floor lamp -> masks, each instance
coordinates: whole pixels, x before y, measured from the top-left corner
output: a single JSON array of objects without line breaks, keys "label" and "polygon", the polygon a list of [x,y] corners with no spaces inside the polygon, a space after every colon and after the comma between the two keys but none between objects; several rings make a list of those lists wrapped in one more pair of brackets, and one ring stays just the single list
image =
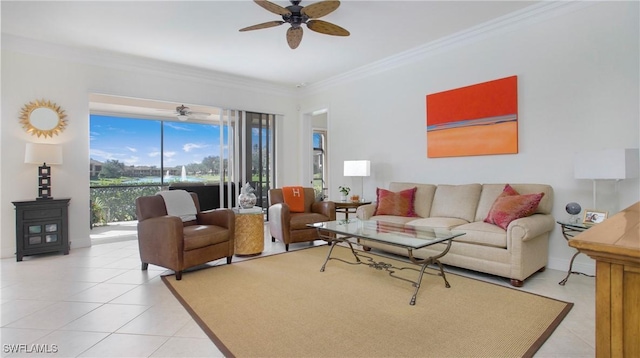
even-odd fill
[{"label": "floor lamp", "polygon": [[586,151],[577,154],[574,160],[574,177],[577,179],[589,179],[593,181],[593,209],[597,209],[597,180],[616,180],[616,194],[618,187],[618,182],[624,179],[633,178],[638,176],[639,168],[639,151],[636,147],[635,149],[610,149],[594,151]]},{"label": "floor lamp", "polygon": [[360,201],[364,201],[364,188],[363,183],[364,177],[370,176],[370,160],[355,160],[353,161],[344,161],[344,176],[352,176],[361,177],[361,182],[362,194],[360,197]]}]

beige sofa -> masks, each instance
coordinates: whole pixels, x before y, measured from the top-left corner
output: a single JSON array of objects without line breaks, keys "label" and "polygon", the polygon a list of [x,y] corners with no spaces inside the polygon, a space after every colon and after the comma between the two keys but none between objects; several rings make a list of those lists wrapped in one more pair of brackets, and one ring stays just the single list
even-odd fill
[{"label": "beige sofa", "polygon": [[[374,216],[376,205],[372,204],[360,206],[357,210],[357,218],[364,220],[372,220],[401,223],[419,227],[424,226],[450,229],[454,232],[462,232],[466,234],[453,240],[450,251],[439,260],[445,264],[504,277],[510,279],[513,286],[520,287],[525,279],[536,272],[544,270],[547,264],[549,235],[555,224],[554,218],[550,215],[553,204],[553,190],[549,185],[539,184],[509,184],[520,194],[544,193],[535,214],[512,221],[505,230],[495,225],[484,222],[495,200],[503,191],[505,184],[486,184],[440,185],[395,182],[390,184],[389,190],[395,192],[417,187],[414,201],[416,217],[408,217],[385,215]],[[366,246],[405,256],[409,253],[404,249],[367,241]],[[414,251],[414,257],[425,258],[442,251],[442,243]]]}]

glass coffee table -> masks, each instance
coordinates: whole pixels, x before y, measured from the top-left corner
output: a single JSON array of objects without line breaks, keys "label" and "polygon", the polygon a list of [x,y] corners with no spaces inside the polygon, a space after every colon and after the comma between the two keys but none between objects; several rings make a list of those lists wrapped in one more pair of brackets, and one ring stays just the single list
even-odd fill
[{"label": "glass coffee table", "polygon": [[[417,295],[423,275],[428,265],[437,264],[439,269],[439,275],[443,278],[446,288],[450,287],[439,259],[448,253],[453,239],[464,234],[460,233],[453,233],[447,229],[418,227],[377,221],[365,221],[357,219],[351,219],[309,224],[307,226],[317,228],[320,238],[330,243],[330,249],[320,271],[324,271],[329,260],[336,260],[351,264],[364,264],[376,269],[387,271],[392,277],[412,283],[415,289],[410,301],[410,305],[415,305]],[[407,250],[409,259],[412,263],[420,266],[420,270],[410,267],[396,267],[391,264],[383,262],[376,262],[373,258],[355,250],[350,239],[357,239],[361,241],[371,241],[393,246],[401,247]],[[412,251],[438,243],[446,243],[445,248],[439,254],[423,259],[415,258]],[[336,245],[344,242],[349,246],[356,262],[345,261],[339,258],[330,257]],[[413,281],[394,275],[395,270],[404,270],[406,269],[414,270],[419,272],[417,281]],[[368,262],[363,262],[361,256]]]}]

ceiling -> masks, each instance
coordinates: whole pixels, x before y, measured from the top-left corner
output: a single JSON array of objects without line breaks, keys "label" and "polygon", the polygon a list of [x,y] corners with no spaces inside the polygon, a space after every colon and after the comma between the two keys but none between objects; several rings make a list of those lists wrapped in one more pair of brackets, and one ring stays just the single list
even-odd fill
[{"label": "ceiling", "polygon": [[[141,57],[293,87],[299,87],[325,80],[481,25],[534,4],[539,1],[372,1],[344,0],[336,11],[321,19],[350,30],[350,37],[335,37],[314,32],[304,27],[304,35],[300,45],[295,51],[288,47],[285,36],[288,24],[254,31],[238,32],[241,27],[282,19],[248,0],[217,1],[1,1],[1,33],[60,45]],[[289,6],[288,1],[272,1],[280,6]],[[316,1],[303,1],[300,5],[305,6]]]}]

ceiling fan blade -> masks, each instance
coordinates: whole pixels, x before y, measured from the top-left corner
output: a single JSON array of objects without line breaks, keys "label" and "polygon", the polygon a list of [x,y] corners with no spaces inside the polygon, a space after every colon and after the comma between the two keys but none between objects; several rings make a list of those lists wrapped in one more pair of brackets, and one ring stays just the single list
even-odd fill
[{"label": "ceiling fan blade", "polygon": [[271,22],[267,22],[243,28],[239,30],[241,32],[253,30],[262,29],[271,27],[278,26],[284,23],[284,21],[269,21]]},{"label": "ceiling fan blade", "polygon": [[280,15],[291,15],[291,11],[281,6],[266,0],[254,0],[254,2],[263,8],[273,13]]},{"label": "ceiling fan blade", "polygon": [[306,23],[308,28],[314,31],[325,34],[329,35],[340,36],[348,36],[350,35],[349,31],[337,25],[321,20],[310,20]]},{"label": "ceiling fan blade", "polygon": [[304,7],[301,11],[301,13],[307,16],[311,19],[319,18],[324,16],[332,12],[337,9],[340,5],[340,1],[330,0],[320,1]]},{"label": "ceiling fan blade", "polygon": [[287,39],[288,44],[291,49],[296,49],[299,45],[302,39],[303,33],[303,31],[301,27],[292,27],[288,29],[286,37]]},{"label": "ceiling fan blade", "polygon": [[189,107],[185,106],[183,104],[181,105],[176,107],[176,114],[183,115],[188,115],[190,111]]}]

